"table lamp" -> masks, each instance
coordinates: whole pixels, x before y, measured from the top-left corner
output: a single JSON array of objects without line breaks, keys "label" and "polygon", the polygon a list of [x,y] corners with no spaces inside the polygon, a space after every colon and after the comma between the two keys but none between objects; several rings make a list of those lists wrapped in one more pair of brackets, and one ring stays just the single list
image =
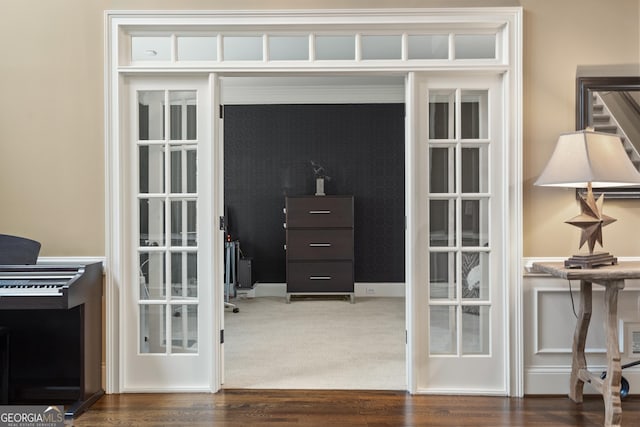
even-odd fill
[{"label": "table lamp", "polygon": [[591,268],[606,264],[617,264],[617,258],[606,252],[593,252],[596,241],[602,246],[602,228],[616,220],[602,213],[604,193],[595,201],[592,188],[635,186],[640,185],[640,174],[632,163],[625,150],[622,141],[617,135],[592,131],[591,127],[581,131],[560,135],[553,153],[542,173],[533,185],[544,186],[579,188],[587,188],[587,196],[579,195],[581,213],[565,222],[582,229],[579,249],[588,241],[589,254],[576,254],[564,261],[565,267]]}]

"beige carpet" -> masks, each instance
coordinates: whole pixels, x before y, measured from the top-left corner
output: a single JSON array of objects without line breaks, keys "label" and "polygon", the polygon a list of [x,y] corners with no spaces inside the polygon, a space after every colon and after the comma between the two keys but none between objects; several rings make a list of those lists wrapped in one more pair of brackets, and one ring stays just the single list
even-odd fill
[{"label": "beige carpet", "polygon": [[357,389],[406,390],[405,367],[405,302],[403,298],[364,297],[356,298],[356,304],[351,304],[344,300],[330,299],[297,299],[286,305],[284,297],[261,297],[234,300],[241,312],[233,313],[228,308],[225,315],[225,388],[294,389]]}]

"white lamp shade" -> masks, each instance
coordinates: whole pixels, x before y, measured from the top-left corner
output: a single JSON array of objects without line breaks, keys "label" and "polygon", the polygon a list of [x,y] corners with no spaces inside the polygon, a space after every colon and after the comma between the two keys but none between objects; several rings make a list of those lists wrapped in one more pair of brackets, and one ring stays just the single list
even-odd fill
[{"label": "white lamp shade", "polygon": [[619,137],[615,135],[587,130],[560,135],[553,153],[544,170],[534,185],[539,186],[549,186],[586,188],[590,182],[593,187],[611,187],[634,186],[640,185],[640,174],[629,158]]}]

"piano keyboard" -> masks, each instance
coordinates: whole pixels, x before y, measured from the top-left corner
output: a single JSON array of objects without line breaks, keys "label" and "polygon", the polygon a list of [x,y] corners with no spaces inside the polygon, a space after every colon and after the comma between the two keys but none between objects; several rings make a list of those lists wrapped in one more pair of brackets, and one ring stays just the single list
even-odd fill
[{"label": "piano keyboard", "polygon": [[0,296],[48,296],[63,295],[59,290],[69,282],[65,281],[35,280],[21,279],[0,279]]}]

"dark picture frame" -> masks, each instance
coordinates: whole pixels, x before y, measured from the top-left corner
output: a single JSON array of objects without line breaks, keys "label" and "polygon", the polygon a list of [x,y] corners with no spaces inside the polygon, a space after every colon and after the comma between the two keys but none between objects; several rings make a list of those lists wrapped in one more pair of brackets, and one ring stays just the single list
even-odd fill
[{"label": "dark picture frame", "polygon": [[[640,76],[605,76],[601,77],[576,77],[576,130],[581,130],[591,125],[591,108],[592,104],[591,100],[594,92],[603,91],[615,91],[619,92],[634,91],[640,91]],[[601,194],[605,194],[605,199],[640,199],[640,187],[618,187],[620,188],[594,189],[594,194],[597,198]],[[579,193],[586,192],[586,190],[580,189]]]}]

